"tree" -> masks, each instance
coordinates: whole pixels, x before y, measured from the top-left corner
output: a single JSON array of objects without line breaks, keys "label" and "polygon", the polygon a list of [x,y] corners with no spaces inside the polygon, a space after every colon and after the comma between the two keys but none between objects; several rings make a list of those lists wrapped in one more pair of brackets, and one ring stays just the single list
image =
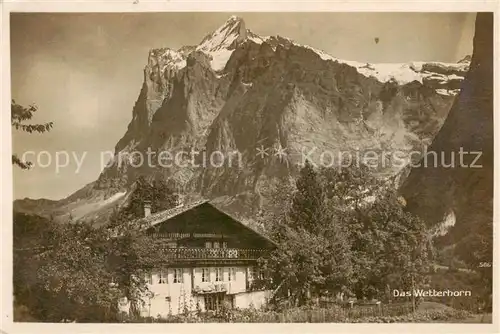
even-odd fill
[{"label": "tree", "polygon": [[323,223],[325,220],[323,216],[325,214],[324,207],[324,193],[322,187],[319,182],[318,176],[312,165],[309,161],[306,161],[305,165],[300,171],[299,176],[296,182],[296,191],[293,198],[289,216],[292,217],[289,221],[291,227],[298,228],[302,228],[312,233],[319,233],[323,227]]},{"label": "tree", "polygon": [[409,289],[423,286],[426,282],[432,251],[432,247],[429,236],[422,221],[404,210],[404,202],[398,197],[395,189],[384,181],[374,177],[364,165],[341,168],[323,168],[316,170],[308,163],[301,171],[296,183],[296,187],[289,204],[284,206],[284,213],[267,220],[272,224],[271,235],[279,243],[279,247],[265,264],[267,269],[273,276],[273,281],[276,286],[283,283],[282,297],[288,297],[288,290],[293,302],[298,305],[306,303],[314,296],[327,295],[340,292],[352,292],[359,298],[383,298],[391,285]]},{"label": "tree", "polygon": [[154,268],[161,266],[162,258],[156,255],[161,252],[162,246],[143,232],[148,226],[141,226],[140,219],[144,214],[144,202],[148,201],[151,205],[152,213],[174,207],[178,201],[178,196],[164,180],[156,180],[151,183],[143,177],[139,177],[133,187],[128,205],[112,214],[108,228],[117,232],[117,237],[110,239],[109,251],[106,256],[106,262],[108,270],[113,273],[114,281],[120,292],[120,296],[130,301],[131,313],[137,313],[144,295],[147,291],[146,287],[145,274]]},{"label": "tree", "polygon": [[[31,120],[35,113],[38,109],[35,105],[31,105],[28,107],[24,107],[18,104],[13,100],[11,102],[11,126],[17,130],[19,130],[30,133],[36,132],[40,133],[44,133],[50,131],[53,126],[52,122],[41,124],[25,124],[25,122]],[[29,169],[32,164],[26,161],[22,161],[16,154],[12,154],[12,163],[18,166],[23,169]]]},{"label": "tree", "polygon": [[[41,308],[33,306],[36,305],[40,295],[37,288],[37,270],[40,264],[39,258],[34,255],[45,251],[51,248],[55,235],[55,224],[51,221],[43,217],[16,212],[14,212],[13,219],[13,277],[14,307],[15,321],[24,321],[27,319],[36,320],[36,314],[31,313]],[[15,311],[22,308],[23,312],[17,312]]]},{"label": "tree", "polygon": [[272,273],[272,280],[278,285],[284,282],[283,287],[280,292],[281,297],[287,297],[288,292],[290,292],[293,303],[297,305],[302,305],[307,303],[311,299],[313,295],[318,295],[326,283],[326,276],[323,270],[329,264],[325,261],[329,252],[324,246],[327,242],[324,237],[313,234],[305,230],[300,228],[296,230],[285,225],[281,225],[280,232],[273,236],[279,240],[280,246],[276,251],[272,253],[270,258],[264,261],[263,267],[268,271]]},{"label": "tree", "polygon": [[404,203],[392,186],[384,180],[378,179],[371,173],[369,168],[361,164],[359,167],[353,166],[338,169],[326,168],[321,170],[322,181],[327,189],[327,200],[335,218],[348,232],[349,243],[352,254],[353,274],[352,292],[359,298],[365,298],[384,297],[387,286],[394,282],[394,277],[398,278],[397,287],[412,287],[416,284],[424,284],[429,268],[432,249],[429,236],[422,221],[404,210]]},{"label": "tree", "polygon": [[111,225],[120,225],[125,221],[129,221],[143,217],[144,213],[144,204],[147,200],[151,205],[151,212],[153,213],[170,208],[176,205],[178,201],[178,196],[164,180],[154,180],[153,182],[149,182],[145,177],[140,176],[135,182],[132,188],[129,201],[126,206],[118,211],[115,211],[110,218]]},{"label": "tree", "polygon": [[[56,224],[24,215],[16,215],[14,246],[15,244],[14,268],[16,280],[14,289],[17,301],[28,307],[32,316],[42,321],[58,322],[64,320],[83,322],[117,321],[118,299],[126,296],[137,309],[142,296],[147,291],[144,272],[159,265],[163,259],[157,255],[161,247],[145,234],[141,226],[127,225],[128,219],[134,219],[134,213],[144,197],[155,203],[156,210],[169,209],[178,198],[161,182],[150,184],[146,182],[139,187],[140,195],[131,196],[133,203],[122,210],[114,213],[114,225],[96,228],[93,224],[89,224],[77,222]],[[119,227],[119,237],[114,236],[113,231]]]},{"label": "tree", "polygon": [[114,320],[119,292],[110,285],[113,276],[104,265],[109,248],[106,231],[102,228],[96,229],[88,224],[78,223],[72,224],[68,223],[57,228],[57,244],[54,244],[51,250],[37,255],[40,260],[40,265],[37,271],[37,278],[41,295],[45,297],[41,305],[43,312],[40,317],[46,321],[58,321],[62,319],[75,320],[80,322],[95,321],[107,321]]},{"label": "tree", "polygon": [[65,319],[83,321],[102,321],[109,320],[112,315],[115,306],[113,292],[109,288],[110,276],[103,264],[107,249],[106,244],[106,232],[102,229],[95,229],[89,225],[76,223],[57,224],[45,218],[16,213],[14,217],[14,286],[15,306],[24,306],[29,310],[30,316],[42,321],[53,321],[58,322]]},{"label": "tree", "polygon": [[480,297],[485,304],[485,309],[491,313],[492,301],[491,303],[493,282],[493,237],[492,233],[493,229],[493,223],[490,219],[486,224],[482,225],[478,224],[472,227],[469,235],[465,237],[457,243],[453,254],[465,262],[469,269],[479,273],[482,284],[484,288]]},{"label": "tree", "polygon": [[324,188],[317,173],[308,161],[301,171],[296,183],[296,189],[293,193],[289,203],[283,207],[285,212],[266,219],[271,223],[271,235],[280,245],[270,258],[263,261],[264,268],[272,274],[274,284],[280,287],[280,296],[288,299],[288,291],[293,303],[300,305],[308,303],[312,298],[325,294],[342,291],[348,283],[351,274],[350,253],[345,232],[341,226],[337,224],[326,200]]},{"label": "tree", "polygon": [[[51,233],[51,225],[43,222],[34,227],[33,222],[44,220],[39,217],[30,217],[27,215],[19,215],[13,220],[19,223],[14,225],[14,247],[19,249],[14,254],[14,269],[16,280],[14,280],[14,295],[16,299],[15,306],[18,306],[19,301],[30,300],[32,293],[31,288],[33,277],[33,272],[28,269],[33,268],[35,263],[28,265],[32,247],[36,249],[44,249],[46,245],[39,245],[35,240],[31,234],[33,230],[43,233]],[[18,104],[13,100],[11,102],[11,126],[17,130],[31,133],[35,132],[42,133],[49,131],[54,126],[52,122],[41,124],[26,124],[25,122],[30,120],[38,109],[33,104],[26,108]],[[32,164],[27,161],[22,161],[16,154],[12,154],[12,164],[16,165],[22,169],[29,169]],[[15,312],[18,316],[30,311],[27,307],[23,306],[24,312]],[[22,232],[27,234],[25,237]],[[41,236],[37,235],[38,239]]]},{"label": "tree", "polygon": [[355,290],[357,297],[371,297],[383,298],[385,289],[394,285],[401,289],[412,290],[425,284],[429,273],[432,253],[432,246],[430,237],[423,222],[415,216],[406,212],[397,197],[395,191],[387,190],[387,192],[376,199],[373,203],[362,210],[359,216],[361,224],[356,225],[352,230],[352,248],[354,259],[357,285]]}]

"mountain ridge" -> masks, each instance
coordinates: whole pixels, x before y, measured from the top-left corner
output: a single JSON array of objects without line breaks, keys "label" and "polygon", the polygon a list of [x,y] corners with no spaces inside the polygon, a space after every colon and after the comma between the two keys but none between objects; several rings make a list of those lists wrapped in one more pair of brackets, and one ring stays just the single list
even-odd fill
[{"label": "mountain ridge", "polygon": [[[167,150],[172,153],[195,150],[208,152],[236,150],[242,154],[243,167],[163,168],[144,166],[136,168],[126,163],[119,165],[117,161],[103,170],[98,179],[64,199],[52,204],[45,210],[64,218],[70,212],[78,219],[95,219],[95,213],[127,197],[115,195],[128,192],[139,175],[169,180],[178,192],[214,199],[227,198],[226,207],[241,201],[248,215],[252,215],[270,193],[270,186],[283,178],[293,178],[298,168],[297,163],[302,158],[290,155],[279,157],[271,155],[262,160],[256,157],[256,148],[264,146],[272,151],[285,147],[289,153],[316,148],[318,152],[401,150],[405,154],[414,149],[420,151],[431,142],[443,123],[468,69],[469,63],[413,62],[406,64],[373,64],[341,60],[316,49],[280,36],[261,37],[247,29],[243,20],[233,16],[217,29],[205,36],[197,46],[184,46],[176,50],[160,48],[150,50],[144,72],[144,80],[126,132],[115,146],[115,158],[123,153]],[[33,204],[15,200],[14,210],[29,211]],[[396,175],[400,170],[388,168],[380,171],[381,175]],[[316,162],[319,154],[311,154]],[[106,201],[117,196],[112,203]]]}]

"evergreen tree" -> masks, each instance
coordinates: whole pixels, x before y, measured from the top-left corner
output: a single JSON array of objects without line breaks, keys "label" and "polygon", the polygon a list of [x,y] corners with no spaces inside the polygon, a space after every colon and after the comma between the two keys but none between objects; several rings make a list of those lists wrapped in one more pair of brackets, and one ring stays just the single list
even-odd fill
[{"label": "evergreen tree", "polygon": [[300,172],[299,176],[296,182],[296,191],[292,199],[291,209],[289,214],[290,218],[289,223],[291,227],[300,228],[312,233],[319,233],[323,227],[325,218],[324,215],[324,195],[322,187],[319,181],[318,176],[312,164],[307,160]]},{"label": "evergreen tree", "polygon": [[280,296],[287,298],[290,291],[291,302],[301,305],[308,302],[313,296],[330,295],[339,292],[352,292],[359,298],[384,298],[389,286],[396,286],[411,289],[425,286],[432,256],[432,247],[429,236],[422,221],[405,211],[403,203],[394,189],[374,177],[366,167],[324,168],[317,171],[308,162],[301,171],[289,205],[284,206],[284,213],[267,220],[273,227],[270,233],[280,246],[268,261],[264,261],[266,268],[272,273],[275,286],[283,285]]},{"label": "evergreen tree", "polygon": [[334,216],[325,199],[325,190],[320,181],[318,174],[310,163],[306,162],[296,182],[296,190],[292,195],[290,204],[284,206],[284,212],[267,220],[272,226],[271,235],[280,245],[268,260],[264,260],[264,266],[273,276],[273,282],[280,290],[281,297],[288,298],[288,291],[294,304],[299,305],[307,303],[313,298],[321,295],[343,291],[349,283],[351,273],[350,254],[349,247],[344,229],[334,220]]},{"label": "evergreen tree", "polygon": [[135,219],[142,218],[144,215],[144,203],[148,201],[151,206],[151,212],[154,213],[174,207],[178,202],[178,196],[164,180],[156,180],[150,183],[145,177],[140,176],[133,185],[128,203],[124,207],[114,211],[109,220],[110,222],[109,227],[120,226],[125,222],[129,222]]}]

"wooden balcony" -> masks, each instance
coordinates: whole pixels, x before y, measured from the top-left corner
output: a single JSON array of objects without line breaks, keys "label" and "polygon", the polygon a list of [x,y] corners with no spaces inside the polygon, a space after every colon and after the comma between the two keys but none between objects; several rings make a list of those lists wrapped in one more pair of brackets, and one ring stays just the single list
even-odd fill
[{"label": "wooden balcony", "polygon": [[164,248],[162,254],[163,257],[170,262],[199,261],[209,261],[213,260],[214,262],[223,261],[239,260],[241,261],[256,260],[266,255],[270,251],[263,249],[251,249],[229,248]]}]

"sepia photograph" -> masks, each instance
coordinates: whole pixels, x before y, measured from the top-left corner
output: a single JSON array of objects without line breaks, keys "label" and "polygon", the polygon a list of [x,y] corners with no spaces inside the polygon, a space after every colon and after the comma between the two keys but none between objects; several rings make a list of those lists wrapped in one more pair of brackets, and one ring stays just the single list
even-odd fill
[{"label": "sepia photograph", "polygon": [[23,12],[9,12],[10,83],[11,119],[11,179],[2,182],[12,184],[11,223],[12,269],[12,321],[16,323],[362,323],[493,324],[493,190],[494,12],[24,12]]}]

